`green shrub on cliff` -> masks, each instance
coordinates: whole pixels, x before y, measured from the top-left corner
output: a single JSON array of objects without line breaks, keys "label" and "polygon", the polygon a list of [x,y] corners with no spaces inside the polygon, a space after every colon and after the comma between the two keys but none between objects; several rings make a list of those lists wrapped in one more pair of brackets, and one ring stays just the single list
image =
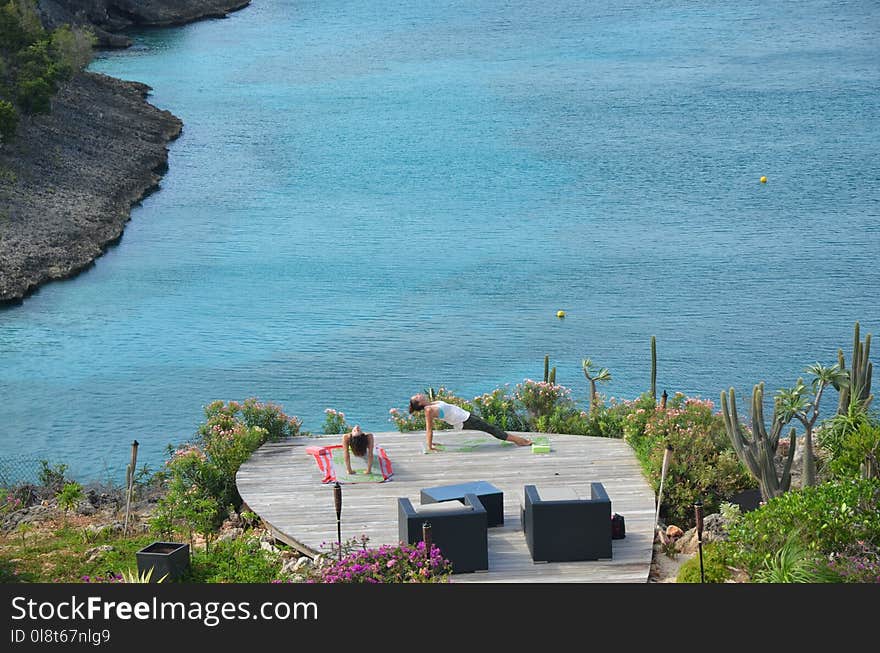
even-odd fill
[{"label": "green shrub on cliff", "polygon": [[92,60],[94,47],[97,41],[93,33],[89,29],[64,25],[54,31],[51,35],[51,46],[56,58],[59,73],[66,79],[86,68]]},{"label": "green shrub on cliff", "polygon": [[0,0],[0,99],[6,103],[0,118],[0,133],[4,140],[9,140],[14,133],[18,110],[27,114],[46,113],[51,110],[51,97],[57,90],[57,85],[85,68],[91,60],[95,39],[91,31],[84,28],[64,26],[49,33],[42,26],[34,0]]},{"label": "green shrub on cliff", "polygon": [[36,41],[43,36],[45,32],[40,20],[35,1],[31,0],[8,0],[4,3],[0,3],[0,50],[14,52]]},{"label": "green shrub on cliff", "polygon": [[176,529],[182,529],[190,534],[197,532],[203,535],[207,542],[228,513],[229,508],[237,510],[243,505],[235,481],[237,470],[264,442],[300,435],[301,421],[297,417],[286,415],[278,405],[250,398],[243,402],[214,401],[205,407],[206,421],[200,425],[194,442],[170,449],[171,456],[167,463],[167,493],[160,500],[151,520],[151,526],[161,535],[168,535]]},{"label": "green shrub on cliff", "polygon": [[4,100],[0,100],[0,143],[9,141],[14,136],[17,126],[19,118],[14,106],[11,103]]}]

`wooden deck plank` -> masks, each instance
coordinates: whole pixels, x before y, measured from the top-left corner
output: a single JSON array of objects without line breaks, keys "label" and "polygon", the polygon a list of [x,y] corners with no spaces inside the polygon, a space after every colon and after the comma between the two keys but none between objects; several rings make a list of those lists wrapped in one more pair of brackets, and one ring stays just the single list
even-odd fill
[{"label": "wooden deck plank", "polygon": [[[487,434],[439,432],[435,439],[440,442],[481,439],[487,444],[472,452],[422,453],[424,432],[405,433],[387,432],[375,434],[376,444],[386,449],[393,463],[394,477],[385,483],[343,484],[342,539],[368,536],[370,547],[398,542],[397,497],[407,497],[418,505],[420,488],[484,479],[504,491],[504,525],[489,529],[489,572],[453,575],[455,583],[574,582],[647,583],[652,556],[655,497],[630,447],[621,440],[549,433],[552,450],[550,454],[533,454],[528,447],[505,446]],[[276,538],[311,556],[326,551],[321,543],[337,541],[332,484],[323,484],[313,457],[304,451],[307,446],[339,443],[339,436],[309,436],[261,446],[239,470],[236,480],[239,491],[247,506],[269,524]],[[626,539],[613,541],[611,560],[556,563],[533,563],[521,528],[520,505],[525,483],[540,487],[569,486],[587,494],[593,481],[602,482],[612,502],[612,509],[626,518]]]}]

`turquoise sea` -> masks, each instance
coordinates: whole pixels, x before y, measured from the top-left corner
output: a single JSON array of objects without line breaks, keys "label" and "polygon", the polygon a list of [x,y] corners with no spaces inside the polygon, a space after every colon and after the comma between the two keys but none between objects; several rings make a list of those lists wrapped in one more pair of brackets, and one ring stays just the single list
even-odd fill
[{"label": "turquoise sea", "polygon": [[542,375],[544,354],[579,399],[588,393],[579,363],[587,356],[613,373],[605,395],[631,399],[650,386],[650,336],[658,342],[658,389],[714,399],[730,385],[745,396],[758,380],[773,389],[792,384],[813,361],[833,363],[839,346],[848,354],[856,319],[864,332],[880,332],[880,4],[872,1],[723,2],[453,1],[374,2],[257,0],[229,18],[135,33],[132,49],[101,53],[90,69],[152,86],[151,102],[184,120],[183,135],[170,145],[169,169],[159,190],[134,208],[124,238],[83,275],[45,287],[21,304],[0,311],[0,454],[67,463],[76,479],[123,479],[132,439],[141,442],[139,462],[160,467],[166,445],[192,437],[208,401],[254,397],[278,403],[319,432],[326,407],[338,409],[370,431],[393,430],[387,412],[427,386],[444,386],[468,397]]}]

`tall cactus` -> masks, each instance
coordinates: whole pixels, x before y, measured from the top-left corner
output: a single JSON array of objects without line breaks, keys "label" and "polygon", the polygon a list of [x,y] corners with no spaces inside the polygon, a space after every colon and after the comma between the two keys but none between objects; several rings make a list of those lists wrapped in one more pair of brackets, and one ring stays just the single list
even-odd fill
[{"label": "tall cactus", "polygon": [[544,367],[543,380],[545,383],[549,381],[549,355],[545,355],[544,360]]},{"label": "tall cactus", "polygon": [[[860,342],[860,326],[858,320],[854,327],[854,334],[851,367],[848,372],[850,381],[848,386],[838,388],[839,392],[838,414],[848,414],[850,407],[851,400],[855,400],[855,406],[861,410],[866,411],[872,400],[871,386],[873,366],[869,359],[871,339],[871,333],[866,335],[864,343]],[[846,371],[846,367],[843,352],[839,348],[838,353],[838,364],[841,370]]]},{"label": "tall cactus", "polygon": [[556,379],[556,367],[554,366],[550,371],[548,377],[548,381],[550,384],[555,385]]},{"label": "tall cactus", "polygon": [[782,494],[790,489],[791,479],[791,469],[796,447],[795,429],[790,430],[789,439],[790,444],[781,477],[778,476],[774,460],[784,422],[777,414],[775,406],[769,434],[764,424],[763,405],[763,396],[764,386],[763,382],[754,387],[751,408],[751,438],[745,431],[740,423],[737,411],[734,389],[729,388],[729,405],[727,392],[721,392],[722,412],[727,433],[738,456],[758,482],[764,501]]},{"label": "tall cactus", "polygon": [[650,391],[652,397],[656,403],[656,371],[657,367],[656,344],[656,340],[655,336],[651,336],[651,386]]}]

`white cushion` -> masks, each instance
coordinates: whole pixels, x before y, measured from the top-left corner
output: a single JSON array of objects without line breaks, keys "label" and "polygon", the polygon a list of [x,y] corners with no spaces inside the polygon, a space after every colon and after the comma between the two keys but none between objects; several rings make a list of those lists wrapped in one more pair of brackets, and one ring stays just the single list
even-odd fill
[{"label": "white cushion", "polygon": [[546,488],[537,488],[539,498],[544,501],[577,500],[582,498],[577,494],[573,488],[567,487],[548,487]]},{"label": "white cushion", "polygon": [[418,508],[418,513],[421,515],[440,514],[453,512],[472,511],[473,507],[469,505],[463,504],[458,501],[446,501],[448,502],[443,502],[428,504],[421,504]]}]

